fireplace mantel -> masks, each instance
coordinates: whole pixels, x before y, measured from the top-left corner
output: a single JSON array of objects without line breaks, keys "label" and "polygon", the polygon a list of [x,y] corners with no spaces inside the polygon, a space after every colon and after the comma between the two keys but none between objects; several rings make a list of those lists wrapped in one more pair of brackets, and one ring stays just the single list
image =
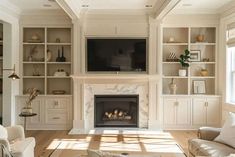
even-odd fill
[{"label": "fireplace mantel", "polygon": [[118,74],[93,74],[75,75],[71,75],[74,85],[74,114],[73,127],[69,134],[86,133],[91,129],[94,129],[94,117],[93,113],[94,105],[94,95],[99,94],[135,94],[139,95],[140,99],[140,115],[139,128],[155,129],[159,130],[161,125],[160,123],[161,107],[158,105],[160,100],[156,98],[160,96],[159,86],[158,84],[160,77],[159,75],[139,74],[125,74],[122,73]]},{"label": "fireplace mantel", "polygon": [[154,79],[158,80],[160,77],[159,75],[155,75],[141,74],[122,74],[119,73],[115,74],[94,74],[78,75],[70,75],[71,78],[76,79],[91,79],[89,80],[93,79],[91,80],[98,79],[96,80],[103,79],[121,79],[126,80],[124,79],[137,80],[141,80],[145,79],[146,80],[150,80]]}]

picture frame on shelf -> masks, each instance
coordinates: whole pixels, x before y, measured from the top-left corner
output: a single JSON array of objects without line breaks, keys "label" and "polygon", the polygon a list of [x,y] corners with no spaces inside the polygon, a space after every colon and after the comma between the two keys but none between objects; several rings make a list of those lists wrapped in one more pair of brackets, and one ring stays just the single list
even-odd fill
[{"label": "picture frame on shelf", "polygon": [[193,83],[193,93],[196,94],[205,94],[206,92],[206,84],[205,80],[194,80]]},{"label": "picture frame on shelf", "polygon": [[193,62],[200,62],[201,60],[201,51],[199,50],[191,50],[190,53],[190,61]]}]

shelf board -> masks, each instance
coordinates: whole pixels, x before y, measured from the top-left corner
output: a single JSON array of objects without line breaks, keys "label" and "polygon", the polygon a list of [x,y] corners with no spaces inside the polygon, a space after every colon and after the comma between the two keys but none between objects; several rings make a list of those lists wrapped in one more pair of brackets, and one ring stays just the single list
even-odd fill
[{"label": "shelf board", "polygon": [[47,64],[71,64],[71,62],[47,62]]},{"label": "shelf board", "polygon": [[48,79],[68,79],[72,77],[69,76],[47,76]]},{"label": "shelf board", "polygon": [[[215,64],[215,62],[191,62],[188,64]],[[161,63],[166,64],[181,64],[178,62],[170,62],[164,61]]]},{"label": "shelf board", "polygon": [[203,97],[222,97],[220,95],[212,94],[162,94],[163,97],[170,97],[168,96],[176,97],[181,96],[179,97],[187,96],[198,97],[196,96]]},{"label": "shelf board", "polygon": [[187,46],[189,44],[187,43],[179,43],[175,42],[177,43],[163,43],[163,45],[168,46]]},{"label": "shelf board", "polygon": [[37,42],[34,43],[24,42],[23,45],[45,45],[45,43],[44,42],[40,43],[35,43]]},{"label": "shelf board", "polygon": [[3,40],[0,40],[0,43],[3,43]]},{"label": "shelf board", "polygon": [[212,46],[216,45],[216,43],[212,43],[204,42],[198,42],[194,43],[190,43],[190,45],[194,46],[192,45],[206,45],[204,46],[208,45],[212,45]]},{"label": "shelf board", "polygon": [[190,62],[190,64],[215,64],[215,62]]},{"label": "shelf board", "polygon": [[194,79],[214,79],[216,77],[214,76],[192,76],[189,78]]},{"label": "shelf board", "polygon": [[164,61],[161,63],[166,64],[179,64],[179,62],[170,62]]},{"label": "shelf board", "polygon": [[24,61],[23,64],[45,64],[45,62],[41,62],[31,61]]},{"label": "shelf board", "polygon": [[182,79],[180,78],[184,79],[187,79],[189,77],[187,76],[164,76],[161,78],[177,78]]},{"label": "shelf board", "polygon": [[0,60],[3,60],[3,56],[0,56]]},{"label": "shelf board", "polygon": [[62,45],[66,45],[64,46],[68,45],[71,45],[71,43],[47,43],[47,45],[55,45],[53,46]]},{"label": "shelf board", "polygon": [[46,77],[44,76],[23,76],[23,78],[28,79],[41,79]]}]

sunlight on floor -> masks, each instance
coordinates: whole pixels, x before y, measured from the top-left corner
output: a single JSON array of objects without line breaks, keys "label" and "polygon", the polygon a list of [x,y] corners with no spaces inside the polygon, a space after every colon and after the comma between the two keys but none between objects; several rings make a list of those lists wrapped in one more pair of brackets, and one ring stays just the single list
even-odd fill
[{"label": "sunlight on floor", "polygon": [[[170,133],[161,132],[163,133],[155,132],[142,132],[142,134],[133,134],[137,131],[122,131],[121,135],[119,130],[102,130],[103,134],[99,135],[90,134],[82,139],[54,139],[46,149],[67,150],[75,150],[80,151],[90,149],[95,149],[104,151],[117,152],[132,152],[153,153],[182,153],[180,148],[174,140]],[[93,129],[91,132],[94,133]]]}]

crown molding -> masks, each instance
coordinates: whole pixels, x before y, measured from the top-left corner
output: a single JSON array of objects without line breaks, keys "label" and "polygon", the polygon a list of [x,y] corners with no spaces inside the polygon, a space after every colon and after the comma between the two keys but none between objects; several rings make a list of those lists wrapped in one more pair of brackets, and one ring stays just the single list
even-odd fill
[{"label": "crown molding", "polygon": [[75,0],[56,0],[56,1],[61,8],[65,11],[72,20],[75,20],[80,18],[80,2]]},{"label": "crown molding", "polygon": [[162,1],[157,1],[155,5],[154,6],[153,11],[154,9],[154,16],[152,16],[156,19],[161,19],[163,18],[170,13],[181,0],[160,0]]}]

